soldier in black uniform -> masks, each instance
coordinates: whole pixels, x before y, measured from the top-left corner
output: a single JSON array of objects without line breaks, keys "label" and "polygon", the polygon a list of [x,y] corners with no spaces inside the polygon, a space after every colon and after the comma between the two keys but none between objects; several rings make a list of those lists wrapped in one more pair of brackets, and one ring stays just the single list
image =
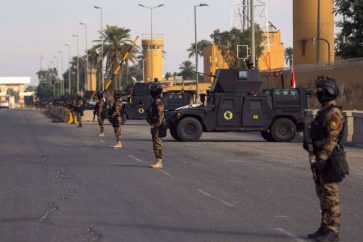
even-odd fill
[{"label": "soldier in black uniform", "polygon": [[119,91],[115,90],[114,93],[114,99],[115,101],[112,107],[110,112],[111,116],[111,122],[113,126],[116,138],[116,145],[112,146],[112,148],[121,148],[123,147],[121,141],[121,130],[122,116],[121,111],[122,113],[122,101],[120,100],[121,96],[121,94]]},{"label": "soldier in black uniform", "polygon": [[154,152],[156,160],[150,167],[152,168],[161,169],[163,168],[162,158],[163,152],[162,139],[163,135],[162,132],[166,130],[161,130],[165,126],[164,119],[164,114],[165,106],[162,98],[161,97],[162,91],[162,87],[161,83],[156,80],[156,81],[152,83],[149,87],[150,89],[150,93],[152,97],[152,102],[149,109],[148,114],[147,120],[151,127],[151,132]]},{"label": "soldier in black uniform", "polygon": [[350,172],[346,161],[344,149],[340,143],[344,132],[345,122],[341,107],[338,106],[336,99],[339,94],[339,89],[334,79],[320,76],[316,82],[317,92],[317,97],[321,105],[321,109],[315,118],[311,123],[308,132],[309,139],[305,139],[304,143],[304,147],[309,153],[310,162],[314,177],[316,192],[320,202],[322,216],[320,227],[316,232],[308,235],[308,238],[321,242],[339,241],[340,215],[339,183]]},{"label": "soldier in black uniform", "polygon": [[107,115],[106,112],[106,103],[103,97],[103,93],[102,92],[98,92],[97,95],[98,100],[95,106],[94,114],[97,116],[97,120],[100,128],[100,134],[97,136],[101,137],[104,137],[104,118],[105,120]]},{"label": "soldier in black uniform", "polygon": [[77,120],[78,124],[79,123],[78,127],[81,128],[82,126],[82,119],[84,111],[84,108],[83,97],[80,95],[79,94],[75,102],[75,109]]}]

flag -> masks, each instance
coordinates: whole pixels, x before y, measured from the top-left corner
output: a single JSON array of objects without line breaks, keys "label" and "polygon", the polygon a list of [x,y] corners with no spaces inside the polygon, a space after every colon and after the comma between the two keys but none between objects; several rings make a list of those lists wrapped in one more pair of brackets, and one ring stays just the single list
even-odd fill
[{"label": "flag", "polygon": [[291,88],[296,88],[295,75],[294,66],[291,66]]}]

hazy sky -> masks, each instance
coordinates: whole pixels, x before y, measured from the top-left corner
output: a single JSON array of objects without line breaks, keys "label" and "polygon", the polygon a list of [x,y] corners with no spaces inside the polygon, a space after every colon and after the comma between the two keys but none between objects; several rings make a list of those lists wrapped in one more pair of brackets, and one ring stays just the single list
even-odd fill
[{"label": "hazy sky", "polygon": [[[88,26],[88,48],[92,45],[92,40],[97,39],[97,32],[100,28],[100,12],[92,7],[96,5],[103,7],[103,24],[114,25],[131,29],[132,39],[137,35],[148,34],[150,30],[150,11],[136,5],[139,3],[150,6],[158,5],[162,3],[166,6],[154,10],[154,34],[163,34],[165,41],[165,49],[167,53],[164,63],[164,71],[178,71],[179,64],[188,58],[186,50],[194,40],[194,16],[193,6],[200,3],[206,3],[210,6],[198,8],[198,39],[210,39],[209,35],[216,29],[226,30],[230,29],[231,19],[231,0],[225,0],[109,0],[0,0],[1,5],[0,12],[0,76],[32,76],[32,84],[37,84],[36,72],[40,69],[40,58],[42,54],[46,66],[52,61],[56,62],[54,57],[58,56],[60,70],[61,56],[56,52],[60,50],[64,52],[64,72],[66,69],[68,53],[64,43],[71,43],[71,55],[76,56],[76,41],[72,34],[80,35],[79,43],[80,55],[85,48],[84,29],[78,22],[86,22]],[[292,0],[268,0],[268,10],[269,20],[282,31],[282,39],[286,46],[292,46]]]}]

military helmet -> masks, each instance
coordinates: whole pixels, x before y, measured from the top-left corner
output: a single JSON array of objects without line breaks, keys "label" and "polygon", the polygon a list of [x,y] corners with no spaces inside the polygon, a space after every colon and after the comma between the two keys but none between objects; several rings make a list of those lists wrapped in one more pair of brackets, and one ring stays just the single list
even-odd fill
[{"label": "military helmet", "polygon": [[103,97],[103,93],[101,92],[97,92],[97,97],[98,99],[102,99]]},{"label": "military helmet", "polygon": [[160,82],[154,82],[150,84],[149,88],[151,93],[159,93],[160,91],[160,94],[163,90],[163,87]]},{"label": "military helmet", "polygon": [[114,96],[115,100],[118,99],[120,99],[122,95],[121,96],[121,91],[119,90],[115,90],[114,92]]},{"label": "military helmet", "polygon": [[335,79],[334,79],[330,77],[319,76],[315,82],[317,90],[317,96],[319,100],[319,102],[323,103],[329,101],[336,99],[339,95],[340,91]]}]

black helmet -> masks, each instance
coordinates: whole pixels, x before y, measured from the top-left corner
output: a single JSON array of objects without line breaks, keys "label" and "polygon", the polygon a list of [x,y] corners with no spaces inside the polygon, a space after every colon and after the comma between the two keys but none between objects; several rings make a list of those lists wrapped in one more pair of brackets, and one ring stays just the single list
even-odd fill
[{"label": "black helmet", "polygon": [[324,103],[335,99],[339,96],[340,91],[335,79],[334,79],[330,77],[319,76],[315,82],[317,90],[317,97],[320,103]]},{"label": "black helmet", "polygon": [[149,87],[150,92],[151,96],[155,97],[161,95],[163,88],[161,83],[159,82],[154,82],[150,84]]},{"label": "black helmet", "polygon": [[100,99],[104,98],[103,97],[103,93],[102,92],[98,92],[97,94],[97,98]]},{"label": "black helmet", "polygon": [[121,96],[121,92],[119,90],[115,90],[114,92],[114,96],[115,100],[120,99],[122,95]]}]

